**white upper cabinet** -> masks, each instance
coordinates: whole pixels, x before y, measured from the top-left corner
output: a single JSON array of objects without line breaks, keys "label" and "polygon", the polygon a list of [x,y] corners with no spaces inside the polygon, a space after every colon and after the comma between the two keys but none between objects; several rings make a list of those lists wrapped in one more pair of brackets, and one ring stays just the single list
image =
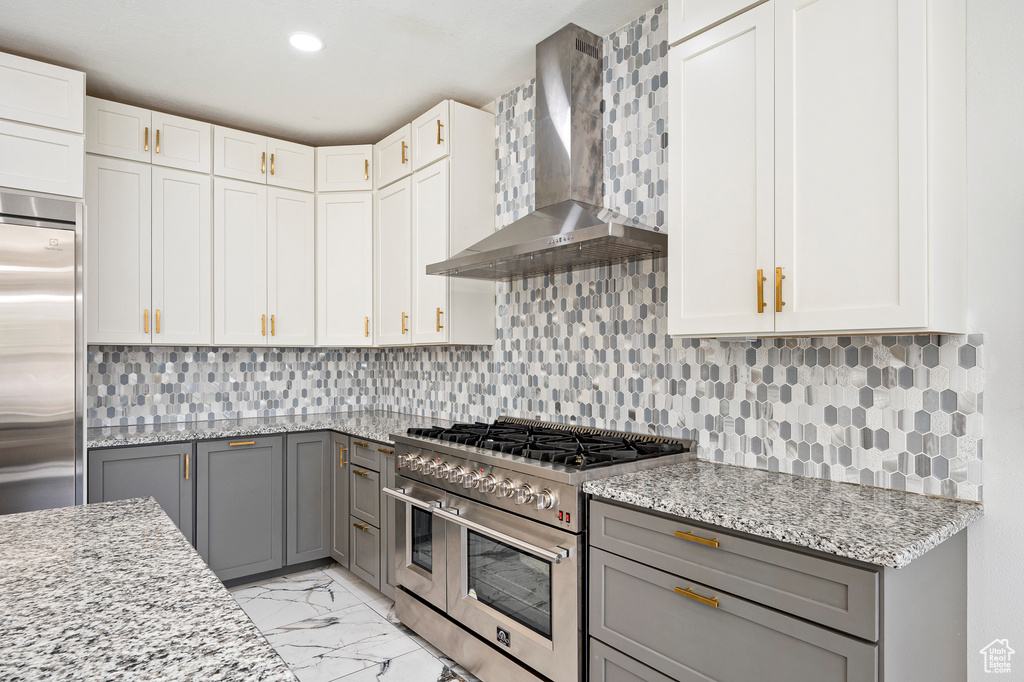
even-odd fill
[{"label": "white upper cabinet", "polygon": [[151,163],[151,114],[150,110],[95,98],[89,96],[86,101],[86,149],[87,153],[111,156],[128,160]]},{"label": "white upper cabinet", "polygon": [[4,53],[0,53],[0,118],[80,134],[84,132],[85,73]]},{"label": "white upper cabinet", "polygon": [[152,341],[151,330],[156,318],[151,303],[151,169],[149,165],[89,155],[87,159],[85,198],[88,208],[88,224],[85,241],[88,296],[86,337],[88,343],[148,344]]},{"label": "white upper cabinet", "polygon": [[314,148],[219,126],[214,126],[214,175],[310,192],[314,190]]},{"label": "white upper cabinet", "polygon": [[670,251],[671,257],[669,311],[672,334],[713,335],[732,333],[771,333],[774,329],[774,301],[770,301],[774,269],[773,52],[773,15],[771,5],[762,5],[695,37],[670,51],[670,121],[677,121],[669,151],[671,167],[684,169],[675,179],[670,196]]},{"label": "white upper cabinet", "polygon": [[221,177],[232,178],[262,184],[266,184],[267,164],[267,137],[255,134],[231,129],[220,126],[214,126],[214,174]]},{"label": "white upper cabinet", "polygon": [[212,343],[212,294],[211,271],[212,260],[211,181],[210,176],[155,166],[152,171],[152,343],[182,345],[207,345]]},{"label": "white upper cabinet", "polygon": [[669,0],[668,13],[668,25],[669,45],[672,46],[690,37],[748,9],[764,2],[766,0]]},{"label": "white upper cabinet", "polygon": [[418,118],[412,123],[411,134],[412,161],[413,171],[419,170],[431,163],[449,154],[449,101],[445,100]]},{"label": "white upper cabinet", "polygon": [[374,344],[373,279],[373,194],[369,192],[350,192],[317,196],[317,230],[316,243],[317,265],[317,346],[350,347],[370,346]]},{"label": "white upper cabinet", "polygon": [[449,277],[425,275],[426,265],[444,260],[448,257],[449,207],[449,166],[446,160],[414,174],[412,180],[412,260],[411,343],[416,345],[445,342],[448,337],[447,333],[449,306],[448,294]]},{"label": "white upper cabinet", "polygon": [[268,290],[267,309],[270,316],[270,325],[268,341],[270,345],[288,347],[307,347],[315,344],[315,248],[314,197],[308,193],[278,188],[267,188],[267,282]]},{"label": "white upper cabinet", "polygon": [[407,124],[374,146],[374,160],[373,167],[376,188],[380,189],[402,178],[407,177],[412,173],[411,151],[410,147],[411,139],[411,125]]},{"label": "white upper cabinet", "polygon": [[[964,2],[930,3],[925,0],[770,0],[670,49],[671,111],[671,162],[669,332],[689,336],[804,335],[871,333],[962,332],[966,327],[966,217]],[[758,270],[764,274],[763,297],[758,298]]]},{"label": "white upper cabinet", "polygon": [[318,192],[359,191],[368,191],[373,189],[373,145],[352,145],[350,146],[320,147],[316,148],[316,188]]},{"label": "white upper cabinet", "polygon": [[152,151],[152,163],[157,165],[208,174],[211,172],[211,150],[212,124],[152,111],[151,124],[153,130]]},{"label": "white upper cabinet", "polygon": [[412,264],[411,223],[411,203],[412,183],[409,177],[375,193],[374,221],[375,225],[374,264],[376,311],[375,334],[377,343],[381,345],[410,345],[409,316],[411,309]]},{"label": "white upper cabinet", "polygon": [[267,138],[267,150],[269,161],[269,168],[266,177],[267,184],[280,187],[310,192],[314,191],[315,161],[315,148],[290,142]]},{"label": "white upper cabinet", "polygon": [[220,178],[214,180],[214,342],[219,345],[242,346],[259,346],[268,344],[267,281],[267,188],[262,185]]},{"label": "white upper cabinet", "polygon": [[84,139],[82,135],[0,120],[0,186],[75,197],[83,197]]}]

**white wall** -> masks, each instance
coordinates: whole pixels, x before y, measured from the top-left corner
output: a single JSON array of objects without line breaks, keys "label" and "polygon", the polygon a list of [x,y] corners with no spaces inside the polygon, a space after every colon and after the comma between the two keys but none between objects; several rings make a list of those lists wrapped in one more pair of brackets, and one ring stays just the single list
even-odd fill
[{"label": "white wall", "polygon": [[967,133],[969,253],[971,328],[984,333],[984,363],[986,378],[984,397],[984,486],[985,518],[969,530],[968,611],[968,669],[971,682],[986,680],[979,650],[995,638],[1006,638],[1017,653],[1012,662],[1016,679],[1024,679],[1024,297],[1020,289],[1024,281],[1024,34],[1024,2],[1020,0],[967,0]]}]

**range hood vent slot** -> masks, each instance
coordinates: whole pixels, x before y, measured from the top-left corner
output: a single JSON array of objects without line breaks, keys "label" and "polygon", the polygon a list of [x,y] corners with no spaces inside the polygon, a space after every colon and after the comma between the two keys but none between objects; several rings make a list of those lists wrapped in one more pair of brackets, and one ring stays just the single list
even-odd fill
[{"label": "range hood vent slot", "polygon": [[595,59],[601,60],[600,49],[592,44],[585,41],[577,37],[576,42],[576,50]]}]

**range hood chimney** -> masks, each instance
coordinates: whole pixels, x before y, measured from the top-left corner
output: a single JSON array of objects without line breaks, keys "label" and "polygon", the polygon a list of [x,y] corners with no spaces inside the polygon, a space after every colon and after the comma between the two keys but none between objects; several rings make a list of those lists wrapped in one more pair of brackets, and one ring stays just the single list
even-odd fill
[{"label": "range hood chimney", "polygon": [[536,46],[536,106],[535,211],[445,261],[426,266],[426,273],[489,280],[495,280],[551,273],[661,255],[667,250],[667,235],[641,226],[638,222],[603,208],[603,138],[602,87],[603,63],[601,38],[571,23]]}]

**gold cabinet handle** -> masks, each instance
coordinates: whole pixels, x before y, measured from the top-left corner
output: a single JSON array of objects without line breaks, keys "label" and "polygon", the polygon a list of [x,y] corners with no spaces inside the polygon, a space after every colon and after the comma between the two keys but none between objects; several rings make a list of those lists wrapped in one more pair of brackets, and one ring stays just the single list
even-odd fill
[{"label": "gold cabinet handle", "polygon": [[365,532],[368,531],[368,526],[358,523],[353,523],[353,526],[358,529]]},{"label": "gold cabinet handle", "polygon": [[408,315],[403,312],[402,315],[402,327],[401,332],[404,336],[408,331],[407,324]]},{"label": "gold cabinet handle", "polygon": [[261,173],[265,174],[266,172],[266,154],[264,151],[261,155]]},{"label": "gold cabinet handle", "polygon": [[155,131],[155,153],[160,154],[160,132],[157,128]]},{"label": "gold cabinet handle", "polygon": [[782,280],[786,279],[786,276],[782,272],[783,268],[776,267],[775,288],[776,312],[782,312],[782,307],[787,304],[782,299]]},{"label": "gold cabinet handle", "polygon": [[149,333],[149,310],[145,308],[144,315],[144,333]]},{"label": "gold cabinet handle", "polygon": [[229,447],[242,446],[254,445],[256,441],[243,441],[241,442],[235,442],[229,443]]},{"label": "gold cabinet handle", "polygon": [[382,448],[378,448],[378,452],[383,453],[387,455],[390,455],[394,454],[394,450],[390,450]]},{"label": "gold cabinet handle", "polygon": [[353,444],[360,447],[369,447],[369,444],[364,442],[353,441]]},{"label": "gold cabinet handle", "polygon": [[364,161],[364,180],[369,180],[369,160],[367,159],[365,160]]},{"label": "gold cabinet handle", "polygon": [[369,319],[368,317],[369,316],[365,317],[365,337],[369,338]]},{"label": "gold cabinet handle", "polygon": [[189,466],[190,454],[186,453],[185,462],[185,479],[188,480],[189,478]]},{"label": "gold cabinet handle", "polygon": [[442,130],[444,126],[443,125],[440,119],[438,119],[437,124],[437,144],[439,145],[443,144],[444,140],[442,136]]},{"label": "gold cabinet handle", "polygon": [[266,316],[267,315],[263,314],[261,320],[262,318],[261,327],[261,334],[262,336],[266,336]]},{"label": "gold cabinet handle", "polygon": [[347,450],[344,446],[339,444],[339,468],[343,468],[346,463],[343,459],[344,454]]},{"label": "gold cabinet handle", "polygon": [[365,477],[369,474],[365,471],[357,470],[353,470],[353,473],[362,477]]},{"label": "gold cabinet handle", "polygon": [[271,335],[276,337],[275,317],[272,313],[271,318]]},{"label": "gold cabinet handle", "polygon": [[693,534],[694,533],[677,531],[673,534],[678,538],[683,539],[702,544],[713,547],[719,547],[719,542],[717,538],[711,539],[704,538]]},{"label": "gold cabinet handle", "polygon": [[270,168],[270,174],[273,175],[275,174],[275,154],[271,152],[270,161],[271,161]]},{"label": "gold cabinet handle", "polygon": [[440,331],[445,328],[441,323],[441,317],[443,314],[442,308],[436,308],[436,331]]},{"label": "gold cabinet handle", "polygon": [[766,279],[763,274],[763,269],[757,269],[757,289],[758,313],[763,313],[766,307],[766,303],[764,300],[764,283]]},{"label": "gold cabinet handle", "polygon": [[155,312],[155,331],[158,335],[160,332],[160,311],[158,308]]},{"label": "gold cabinet handle", "polygon": [[144,137],[144,151],[149,151],[149,128],[145,126]]},{"label": "gold cabinet handle", "polygon": [[719,603],[716,597],[705,597],[692,591],[692,588],[685,588],[675,587],[674,592],[704,604],[715,608],[719,608]]},{"label": "gold cabinet handle", "polygon": [[406,142],[403,141],[401,144],[402,163],[404,166],[407,162],[407,150],[408,146]]}]

